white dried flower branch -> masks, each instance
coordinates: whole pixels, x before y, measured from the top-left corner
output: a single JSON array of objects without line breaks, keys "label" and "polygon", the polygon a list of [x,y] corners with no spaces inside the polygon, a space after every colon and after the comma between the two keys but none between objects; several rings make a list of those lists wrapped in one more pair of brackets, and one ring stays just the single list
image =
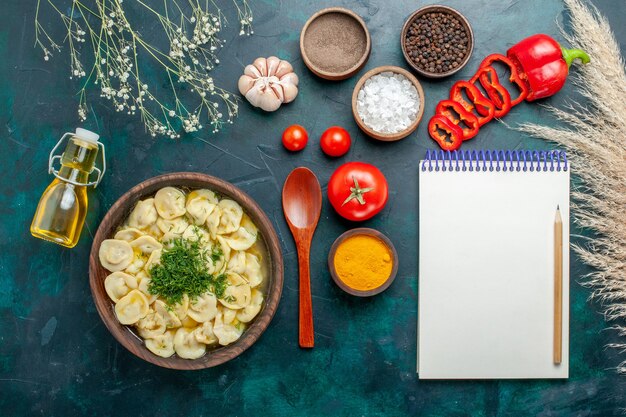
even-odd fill
[{"label": "white dried flower branch", "polygon": [[[174,139],[180,137],[178,131],[193,132],[203,128],[202,120],[207,120],[213,132],[217,132],[225,123],[232,123],[238,112],[238,97],[215,85],[210,73],[219,63],[217,53],[225,42],[218,37],[226,20],[219,7],[211,0],[164,0],[163,11],[159,11],[142,0],[134,0],[134,4],[158,21],[168,42],[169,50],[162,51],[143,36],[126,17],[123,0],[71,0],[68,15],[54,3],[60,0],[44,0],[60,18],[67,32],[63,42],[68,46],[70,58],[70,79],[81,79],[78,110],[79,119],[85,120],[88,113],[86,88],[92,83],[99,86],[101,96],[110,102],[116,111],[139,116],[151,136],[163,135]],[[147,58],[165,71],[173,99],[158,98],[140,71]],[[35,46],[42,49],[46,62],[62,47],[53,40],[39,20],[42,0],[38,0],[35,21]],[[247,0],[232,0],[237,11],[241,35],[252,35],[252,13]],[[93,57],[89,71],[80,54],[88,49]],[[183,86],[189,88],[192,98],[179,96],[177,90]]]}]

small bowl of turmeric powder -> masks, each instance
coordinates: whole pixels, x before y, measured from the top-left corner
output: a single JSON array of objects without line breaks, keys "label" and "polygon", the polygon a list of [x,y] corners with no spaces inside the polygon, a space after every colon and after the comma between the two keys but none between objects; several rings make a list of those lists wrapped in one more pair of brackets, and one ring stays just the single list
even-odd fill
[{"label": "small bowl of turmeric powder", "polygon": [[381,293],[389,287],[395,278],[398,267],[398,258],[397,253],[391,241],[383,234],[376,230],[368,228],[357,228],[348,231],[339,236],[332,245],[329,255],[328,264],[332,278],[339,287],[349,294],[362,297],[367,297]]}]

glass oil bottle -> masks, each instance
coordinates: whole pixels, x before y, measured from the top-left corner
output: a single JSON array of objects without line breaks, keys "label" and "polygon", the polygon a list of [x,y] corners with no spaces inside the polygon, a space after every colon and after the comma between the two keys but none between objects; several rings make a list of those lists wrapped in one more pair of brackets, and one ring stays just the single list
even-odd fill
[{"label": "glass oil bottle", "polygon": [[[33,236],[71,248],[77,244],[84,224],[88,206],[87,187],[92,186],[97,186],[106,170],[104,146],[99,140],[99,135],[86,129],[77,128],[75,133],[66,133],[51,151],[49,159],[49,172],[56,177],[44,192],[40,200],[31,225],[30,231]],[[55,151],[60,147],[65,138],[69,138],[63,155],[54,155]],[[96,158],[101,148],[102,169],[95,167]],[[60,160],[61,167],[56,171],[54,167],[55,160]],[[90,175],[95,170],[98,178],[90,182]]]}]

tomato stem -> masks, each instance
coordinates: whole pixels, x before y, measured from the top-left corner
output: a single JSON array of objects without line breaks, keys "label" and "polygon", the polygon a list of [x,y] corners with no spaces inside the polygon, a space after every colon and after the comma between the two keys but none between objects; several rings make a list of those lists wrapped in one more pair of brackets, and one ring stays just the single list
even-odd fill
[{"label": "tomato stem", "polygon": [[353,176],[354,186],[349,188],[351,193],[342,204],[343,206],[355,198],[362,206],[366,204],[364,197],[365,193],[372,191],[375,187],[361,188],[359,187],[358,180]]}]

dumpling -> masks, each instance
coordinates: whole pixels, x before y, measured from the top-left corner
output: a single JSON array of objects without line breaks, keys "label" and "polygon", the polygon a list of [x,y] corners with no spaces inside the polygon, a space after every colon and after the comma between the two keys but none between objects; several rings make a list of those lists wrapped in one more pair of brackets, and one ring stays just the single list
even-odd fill
[{"label": "dumpling", "polygon": [[239,339],[243,332],[244,326],[240,325],[235,326],[235,325],[224,323],[223,316],[221,311],[219,311],[215,319],[213,326],[213,331],[215,335],[218,339],[219,344],[225,346],[234,342]]},{"label": "dumpling", "polygon": [[195,337],[198,342],[203,343],[209,345],[216,343],[218,340],[213,331],[213,323],[210,321],[206,321],[202,325],[195,328],[194,333]]},{"label": "dumpling", "polygon": [[235,232],[225,236],[224,237],[225,240],[230,247],[235,250],[247,250],[256,242],[257,236],[256,234],[253,234],[243,227],[239,227]]},{"label": "dumpling", "polygon": [[206,226],[212,239],[216,239],[218,231],[218,228],[220,224],[221,214],[221,209],[217,205],[207,218],[206,222]]},{"label": "dumpling", "polygon": [[142,292],[147,299],[149,304],[153,303],[158,299],[157,295],[150,293],[149,289],[151,281],[150,277],[149,277],[142,271],[137,275],[138,279],[141,276],[139,280],[138,288],[137,289]]},{"label": "dumpling", "polygon": [[212,191],[204,189],[192,191],[188,196],[186,207],[187,212],[196,225],[201,225],[205,223],[208,217],[215,208],[218,202],[218,199]]},{"label": "dumpling", "polygon": [[187,315],[182,321],[181,319],[182,326],[188,328],[195,328],[199,325],[202,324],[197,322]]},{"label": "dumpling", "polygon": [[115,312],[119,322],[122,324],[127,325],[134,324],[147,315],[149,308],[149,304],[147,299],[142,292],[135,289],[130,291],[128,294],[121,298],[115,306]]},{"label": "dumpling", "polygon": [[247,229],[250,233],[256,235],[258,232],[256,225],[253,222],[248,215],[244,213],[241,220],[240,227],[243,227]]},{"label": "dumpling", "polygon": [[146,228],[145,231],[147,234],[156,239],[160,239],[163,235],[163,233],[156,223],[156,222]]},{"label": "dumpling", "polygon": [[134,258],[133,249],[127,241],[114,239],[107,239],[102,242],[99,251],[99,258],[103,267],[112,272],[120,271],[125,269],[130,265]]},{"label": "dumpling", "polygon": [[138,238],[130,242],[131,247],[138,249],[142,254],[148,255],[152,253],[153,251],[161,249],[163,245],[153,237],[145,235]]},{"label": "dumpling", "polygon": [[240,226],[236,231],[225,237],[230,247],[235,250],[248,250],[256,241],[258,232],[257,228],[249,217],[244,212],[240,224]]},{"label": "dumpling", "polygon": [[248,306],[251,300],[251,289],[248,283],[238,274],[229,271],[226,275],[228,285],[225,290],[223,296],[219,299],[220,303],[226,307],[236,310]]},{"label": "dumpling", "polygon": [[247,281],[251,288],[256,287],[262,283],[263,279],[259,258],[255,255],[246,252],[246,256],[245,271],[241,274]]},{"label": "dumpling", "polygon": [[178,329],[174,337],[174,349],[178,356],[185,359],[196,359],[204,355],[206,351],[206,344],[197,341],[194,330],[182,327],[183,328]]},{"label": "dumpling", "polygon": [[227,269],[228,271],[240,274],[244,273],[246,268],[246,252],[242,251],[236,251],[235,254],[231,253],[230,259],[228,262]]},{"label": "dumpling", "polygon": [[140,230],[135,228],[129,227],[130,228],[123,229],[119,231],[115,234],[114,239],[120,240],[124,240],[130,242],[144,235],[145,233]]},{"label": "dumpling", "polygon": [[129,293],[132,289],[136,289],[138,285],[137,279],[133,276],[123,272],[117,271],[109,275],[105,278],[104,285],[106,291],[111,300],[116,303],[123,297]]},{"label": "dumpling", "polygon": [[197,296],[195,300],[190,300],[189,307],[187,311],[188,316],[197,322],[203,322],[211,320],[217,315],[217,299],[215,295],[210,293],[206,293],[202,295]]},{"label": "dumpling", "polygon": [[147,258],[139,253],[137,253],[134,259],[131,263],[124,271],[125,272],[132,275],[135,275],[143,269],[145,265],[146,259]]},{"label": "dumpling", "polygon": [[221,236],[217,236],[217,248],[214,248],[214,252],[216,250],[221,253],[221,255],[218,260],[214,263],[215,269],[214,267],[214,272],[222,273],[225,270],[230,259],[231,250],[227,243]]},{"label": "dumpling", "polygon": [[170,220],[183,215],[186,213],[185,204],[185,194],[180,190],[173,187],[164,187],[155,193],[154,204],[159,215],[165,219]]},{"label": "dumpling", "polygon": [[210,203],[216,205],[218,204],[219,200],[215,193],[213,191],[206,189],[197,189],[199,190],[194,190],[189,193],[188,197],[188,201],[197,198],[201,198],[205,199]]},{"label": "dumpling", "polygon": [[[165,235],[169,234],[178,235],[179,238],[188,227],[189,223],[185,217],[179,217],[174,219],[169,220],[162,218],[158,218],[156,223],[159,228]],[[163,240],[166,238],[163,236]]]},{"label": "dumpling", "polygon": [[220,246],[220,248],[223,254],[225,262],[229,262],[231,255],[231,249],[227,242],[222,236],[218,236],[217,239],[216,239]]},{"label": "dumpling", "polygon": [[252,299],[249,305],[238,311],[236,317],[240,322],[247,323],[249,322],[260,312],[264,298],[262,292],[256,289],[252,289],[251,294]]},{"label": "dumpling", "polygon": [[156,355],[166,358],[171,357],[175,353],[173,340],[174,338],[172,332],[168,331],[162,335],[156,336],[152,338],[145,340],[145,344],[148,349]]},{"label": "dumpling", "polygon": [[183,294],[182,300],[174,306],[174,311],[181,320],[181,321],[185,319],[187,317],[188,307],[189,309],[190,300],[187,294],[185,294],[187,293]]},{"label": "dumpling", "polygon": [[232,200],[228,199],[223,199],[218,204],[221,213],[220,220],[217,230],[217,234],[228,234],[236,231],[240,226],[243,214],[243,211],[239,204]]},{"label": "dumpling", "polygon": [[168,329],[180,327],[182,325],[181,321],[172,308],[171,308],[164,302],[160,300],[155,300],[154,305],[155,311],[160,314],[164,318],[165,324]]},{"label": "dumpling", "polygon": [[182,236],[169,233],[165,233],[162,238],[161,240],[163,247],[167,249],[171,249],[173,248],[176,241],[176,240],[182,238],[180,237]]},{"label": "dumpling", "polygon": [[160,259],[162,254],[162,250],[160,249],[155,249],[150,255],[146,263],[144,269],[149,273],[153,266],[161,264],[160,263]]},{"label": "dumpling", "polygon": [[234,310],[229,308],[222,307],[220,310],[222,313],[223,322],[226,324],[234,324],[233,322],[235,321],[237,313],[238,310]]},{"label": "dumpling", "polygon": [[154,205],[154,198],[150,198],[145,200],[139,201],[131,213],[128,219],[128,225],[132,228],[140,229],[144,229],[156,222],[158,216],[157,211]]},{"label": "dumpling", "polygon": [[195,225],[190,225],[185,231],[182,236],[183,239],[188,240],[194,242],[198,241],[202,243],[202,244],[206,244],[210,242],[210,238],[209,234],[206,230]]},{"label": "dumpling", "polygon": [[166,330],[166,325],[165,321],[161,315],[155,311],[150,308],[148,314],[143,318],[139,320],[136,324],[137,329],[140,336],[145,339],[149,339],[164,334]]}]

